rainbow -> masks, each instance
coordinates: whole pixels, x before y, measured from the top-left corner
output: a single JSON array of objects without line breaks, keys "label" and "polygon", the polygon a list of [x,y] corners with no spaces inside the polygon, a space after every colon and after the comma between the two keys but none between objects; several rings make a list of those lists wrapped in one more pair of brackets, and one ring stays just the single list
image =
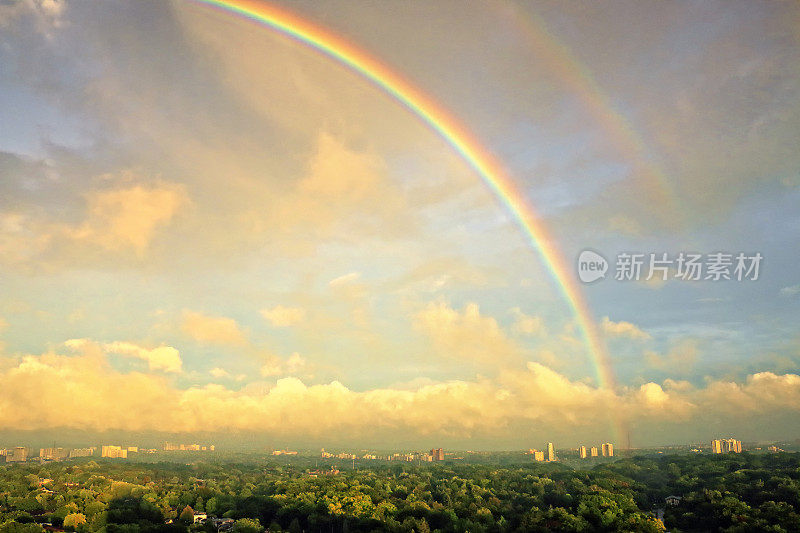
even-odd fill
[{"label": "rainbow", "polygon": [[615,108],[610,99],[597,82],[590,69],[550,32],[543,18],[537,13],[533,5],[526,8],[509,1],[506,19],[519,30],[538,58],[542,59],[550,72],[580,100],[585,108],[602,128],[618,152],[631,166],[637,180],[647,187],[646,192],[649,197],[644,201],[648,205],[662,205],[665,209],[662,222],[666,224],[680,224],[686,217],[673,181],[659,164],[657,159],[627,118]]},{"label": "rainbow", "polygon": [[[386,66],[343,39],[283,9],[256,0],[192,0],[199,4],[213,7],[223,12],[243,17],[285,35],[318,51],[347,67],[372,83],[405,107],[425,123],[458,153],[506,207],[546,266],[569,305],[596,373],[599,387],[614,391],[616,384],[605,345],[576,278],[533,208],[496,159],[462,126],[439,105]],[[622,434],[617,420],[618,437]]]}]

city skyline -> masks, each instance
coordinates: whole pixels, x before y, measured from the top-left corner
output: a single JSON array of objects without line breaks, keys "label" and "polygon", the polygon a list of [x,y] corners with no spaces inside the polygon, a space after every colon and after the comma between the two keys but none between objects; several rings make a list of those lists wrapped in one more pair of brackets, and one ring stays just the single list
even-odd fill
[{"label": "city skyline", "polygon": [[[714,440],[730,434],[744,442],[796,440],[800,423],[800,249],[800,88],[798,4],[729,2],[720,18],[705,3],[638,3],[567,5],[558,2],[469,4],[289,3],[175,1],[84,4],[67,0],[26,0],[0,6],[0,155],[0,435],[9,442],[79,442],[85,433],[94,442],[215,442],[221,447],[265,442],[277,449],[330,446],[512,450],[553,442],[586,449],[586,457],[604,457],[604,442],[621,449]],[[696,281],[683,276],[689,256],[702,259],[703,275]],[[714,279],[724,261],[730,279]]]}]

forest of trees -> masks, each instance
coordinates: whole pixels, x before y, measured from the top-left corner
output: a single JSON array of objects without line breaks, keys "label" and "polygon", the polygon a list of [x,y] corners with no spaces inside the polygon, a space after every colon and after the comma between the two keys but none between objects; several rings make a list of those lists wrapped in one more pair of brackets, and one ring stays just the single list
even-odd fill
[{"label": "forest of trees", "polygon": [[[0,533],[42,533],[45,529],[83,532],[134,533],[157,532],[258,533],[262,531],[318,532],[373,531],[409,532],[626,531],[716,531],[800,531],[800,455],[790,453],[754,455],[678,455],[625,459],[580,471],[561,464],[473,465],[451,462],[423,466],[388,464],[330,474],[311,474],[307,468],[285,464],[209,463],[186,464],[166,463],[149,464],[109,461],[91,461],[6,465],[0,467]],[[678,506],[664,506],[665,497],[673,494],[683,497]],[[209,520],[194,525],[194,513],[207,513]],[[229,518],[223,525],[210,517]],[[664,523],[657,519],[663,510]]]}]

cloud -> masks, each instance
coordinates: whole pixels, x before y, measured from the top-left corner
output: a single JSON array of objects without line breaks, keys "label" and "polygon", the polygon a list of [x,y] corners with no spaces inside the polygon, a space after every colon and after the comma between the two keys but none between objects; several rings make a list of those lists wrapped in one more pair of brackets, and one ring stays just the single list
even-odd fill
[{"label": "cloud", "polygon": [[361,276],[361,272],[350,272],[350,273],[337,277],[329,281],[329,287],[339,287],[347,285],[356,282]]},{"label": "cloud", "polygon": [[98,343],[89,339],[71,339],[64,342],[66,347],[75,350],[80,350],[90,346],[108,353],[118,354],[143,360],[147,362],[149,370],[163,370],[164,372],[179,373],[182,371],[182,362],[179,351],[172,347],[163,345],[152,349],[148,349],[132,343],[118,341],[104,344]]},{"label": "cloud", "polygon": [[521,348],[511,341],[494,318],[482,315],[477,303],[469,303],[460,311],[452,308],[444,302],[435,302],[427,305],[413,316],[413,324],[416,329],[426,334],[431,341],[438,354],[444,357],[493,365],[507,362],[520,357],[522,353]]},{"label": "cloud", "polygon": [[235,320],[227,317],[212,316],[208,316],[201,313],[188,310],[184,310],[182,315],[181,330],[187,335],[200,343],[239,346],[247,345],[246,333],[241,329]]},{"label": "cloud", "polygon": [[713,381],[707,384],[706,388],[696,393],[706,403],[719,402],[715,409],[731,416],[744,415],[752,413],[767,413],[771,410],[777,411],[786,409],[797,410],[800,405],[800,376],[793,374],[778,375],[771,372],[760,372],[748,376],[743,384],[731,381]]},{"label": "cloud", "polygon": [[796,285],[784,287],[780,289],[780,295],[784,297],[792,297],[800,294],[800,284]]},{"label": "cloud", "polygon": [[546,335],[547,331],[540,316],[530,316],[525,314],[517,307],[510,310],[515,317],[515,321],[511,328],[513,332],[519,335],[534,336]]},{"label": "cloud", "polygon": [[304,321],[306,314],[304,309],[299,307],[287,307],[279,305],[272,308],[261,310],[261,315],[275,327],[289,327],[300,323]]},{"label": "cloud", "polygon": [[[102,430],[112,429],[193,432],[213,427],[222,430],[263,432],[299,438],[347,434],[353,440],[377,435],[423,439],[459,435],[507,438],[528,427],[552,435],[580,431],[603,432],[611,414],[636,421],[639,427],[654,430],[671,425],[702,424],[707,416],[720,423],[748,417],[800,416],[800,375],[763,372],[748,376],[744,382],[710,381],[702,388],[671,380],[612,391],[570,379],[540,363],[529,362],[524,369],[506,369],[493,379],[437,381],[419,379],[416,385],[355,391],[338,381],[310,385],[295,377],[282,378],[272,383],[250,384],[236,391],[216,384],[179,389],[160,375],[119,371],[107,363],[107,346],[84,340],[69,341],[73,356],[52,352],[4,360],[0,368],[0,428],[32,429],[62,427]],[[285,365],[304,364],[301,356],[291,356]],[[124,343],[111,343],[126,352],[137,351]]]},{"label": "cloud", "polygon": [[401,236],[407,238],[410,232],[415,229],[414,220],[409,214],[404,198],[396,184],[389,179],[385,162],[379,155],[370,150],[358,150],[350,147],[344,138],[322,131],[317,137],[316,149],[308,161],[306,172],[296,181],[292,190],[278,198],[273,219],[268,224],[291,236],[301,234],[307,237],[312,235],[319,239],[340,236],[349,240],[357,236],[366,238],[378,234],[381,238]]},{"label": "cloud", "polygon": [[143,348],[137,345],[125,342],[114,342],[109,344],[105,344],[104,348],[107,352],[120,354],[141,359],[147,361],[150,369],[155,370],[163,370],[167,372],[180,373],[182,368],[182,361],[178,350],[169,346],[161,346],[151,349]]},{"label": "cloud", "polygon": [[130,248],[140,255],[144,254],[159,227],[168,224],[180,207],[188,202],[184,189],[178,185],[161,183],[156,185],[146,186],[138,185],[130,187],[87,193],[88,217],[83,223],[75,227],[64,227],[64,232],[73,240],[94,243],[113,251]]},{"label": "cloud", "polygon": [[673,375],[684,375],[691,371],[697,361],[699,353],[698,342],[692,339],[686,339],[675,344],[663,357],[656,352],[649,350],[645,352],[645,359],[650,366],[667,372]]},{"label": "cloud", "polygon": [[619,233],[623,235],[638,237],[642,235],[643,230],[642,226],[639,222],[628,216],[620,214],[612,216],[608,219],[608,227],[609,231]]},{"label": "cloud", "polygon": [[0,2],[0,27],[6,27],[12,24],[20,18],[26,16],[31,16],[37,31],[48,39],[53,39],[53,30],[64,26],[63,16],[66,6],[66,0],[17,0],[9,2]]},{"label": "cloud", "polygon": [[[124,183],[139,178],[129,173],[122,173],[117,176],[106,176],[101,179],[121,181],[115,187],[88,190],[75,205],[66,197],[58,199],[59,209],[51,208],[43,198],[42,205],[29,205],[21,199],[14,199],[11,209],[0,210],[0,261],[16,265],[39,265],[49,269],[60,263],[82,263],[98,260],[100,253],[110,256],[132,253],[144,260],[153,242],[162,230],[170,224],[182,208],[190,203],[183,186],[174,183],[160,182],[132,185]],[[55,220],[60,216],[65,220]]]},{"label": "cloud", "polygon": [[651,335],[641,329],[632,323],[623,321],[617,322],[613,322],[606,315],[601,322],[601,329],[608,337],[625,337],[640,340],[648,340],[652,338]]},{"label": "cloud", "polygon": [[285,362],[276,356],[269,357],[267,361],[262,366],[260,370],[261,377],[269,377],[285,375],[294,375],[309,370],[310,366],[306,359],[299,354],[295,352]]},{"label": "cloud", "polygon": [[220,378],[229,377],[230,375],[228,371],[219,367],[215,367],[209,371],[209,374],[216,378]]}]

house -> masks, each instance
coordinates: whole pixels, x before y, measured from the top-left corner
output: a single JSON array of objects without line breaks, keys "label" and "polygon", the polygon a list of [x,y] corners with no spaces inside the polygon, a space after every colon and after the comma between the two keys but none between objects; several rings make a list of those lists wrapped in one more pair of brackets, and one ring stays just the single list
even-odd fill
[{"label": "house", "polygon": [[234,520],[230,518],[212,518],[211,521],[212,525],[217,528],[218,533],[219,532],[228,530],[232,528],[234,523]]},{"label": "house", "polygon": [[678,506],[683,498],[680,496],[670,495],[665,498],[665,501],[666,505],[673,506]]},{"label": "house", "polygon": [[207,513],[196,512],[193,517],[194,521],[193,523],[196,524],[200,523],[201,524],[205,523],[207,519]]}]

